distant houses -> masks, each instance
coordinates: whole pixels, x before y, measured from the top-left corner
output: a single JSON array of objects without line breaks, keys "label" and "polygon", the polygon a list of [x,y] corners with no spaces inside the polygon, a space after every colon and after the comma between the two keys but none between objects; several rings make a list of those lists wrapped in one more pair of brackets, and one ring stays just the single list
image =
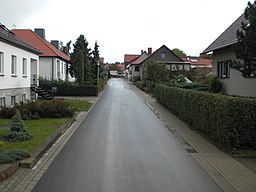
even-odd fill
[{"label": "distant houses", "polygon": [[[165,66],[170,72],[173,71],[182,70],[189,71],[191,66],[191,64],[189,61],[185,61],[168,48],[168,47],[164,45],[159,48],[156,51],[152,52],[152,48],[148,48],[148,50],[146,51],[141,51],[141,54],[137,57],[134,55],[130,57],[130,61],[127,65],[127,72],[126,70],[127,75],[126,75],[128,79],[135,80],[139,78],[139,79],[143,80],[145,77],[145,70],[143,66],[143,64],[147,62],[148,61],[154,61],[161,64],[165,65]],[[124,55],[127,56],[124,58],[127,58],[129,54]]]},{"label": "distant houses", "polygon": [[12,106],[16,103],[23,102],[30,100],[36,99],[36,95],[30,90],[31,84],[37,83],[37,78],[39,75],[39,55],[43,53],[29,44],[20,38],[11,31],[4,26],[5,25],[0,24],[0,106]]},{"label": "distant houses", "polygon": [[233,23],[214,41],[202,52],[205,54],[211,52],[213,53],[213,74],[219,78],[222,82],[224,86],[225,93],[231,95],[245,96],[252,97],[256,97],[256,71],[250,78],[246,78],[242,76],[241,72],[235,69],[231,68],[230,60],[236,60],[236,56],[233,51],[232,46],[236,44],[238,41],[236,34],[237,30],[241,29],[241,23],[246,21],[243,14]]}]

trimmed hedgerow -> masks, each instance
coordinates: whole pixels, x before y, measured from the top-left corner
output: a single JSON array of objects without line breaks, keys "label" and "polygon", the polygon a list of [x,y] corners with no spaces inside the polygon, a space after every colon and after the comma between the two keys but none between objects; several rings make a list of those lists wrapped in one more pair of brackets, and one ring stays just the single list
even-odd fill
[{"label": "trimmed hedgerow", "polygon": [[50,85],[57,88],[55,95],[64,96],[97,96],[98,92],[97,87],[97,81],[86,81],[84,85],[79,85],[71,83],[71,82],[59,80],[48,80],[40,78],[39,81],[39,86],[45,89],[49,89],[49,85]]},{"label": "trimmed hedgerow", "polygon": [[194,128],[204,134],[218,146],[226,150],[241,149],[256,149],[256,99],[226,96],[219,94],[215,94],[190,90],[164,86],[158,84],[155,89],[155,96],[158,102],[159,102]]}]

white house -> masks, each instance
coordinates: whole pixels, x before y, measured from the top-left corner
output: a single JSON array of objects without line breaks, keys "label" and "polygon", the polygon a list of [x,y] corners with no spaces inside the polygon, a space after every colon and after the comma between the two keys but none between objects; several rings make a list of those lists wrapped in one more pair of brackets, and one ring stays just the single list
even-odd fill
[{"label": "white house", "polygon": [[30,90],[31,84],[37,83],[35,81],[39,74],[39,55],[41,52],[16,36],[13,32],[9,31],[4,25],[0,24],[0,106],[13,106],[15,103],[24,102],[35,99],[35,94]]},{"label": "white house", "polygon": [[68,72],[68,69],[70,61],[70,57],[59,50],[59,42],[57,41],[52,41],[52,43],[48,42],[45,38],[45,30],[40,28],[41,29],[35,29],[35,31],[33,31],[29,29],[13,29],[12,32],[13,32],[19,37],[33,46],[42,52],[43,53],[39,55],[39,60],[40,76],[49,80],[63,80],[74,81],[75,79],[70,76]]}]

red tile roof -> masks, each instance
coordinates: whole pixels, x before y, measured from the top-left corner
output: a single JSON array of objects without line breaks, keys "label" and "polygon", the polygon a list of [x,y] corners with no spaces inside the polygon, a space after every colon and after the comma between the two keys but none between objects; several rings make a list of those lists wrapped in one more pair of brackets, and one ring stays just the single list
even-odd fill
[{"label": "red tile roof", "polygon": [[124,62],[127,63],[128,63],[134,60],[141,55],[133,54],[125,54],[124,57]]},{"label": "red tile roof", "polygon": [[34,47],[43,52],[44,53],[38,56],[47,57],[58,57],[66,61],[70,61],[70,57],[65,54],[61,51],[56,48],[49,42],[43,39],[36,34],[36,33],[29,29],[13,29],[12,32],[13,32],[19,37],[25,41],[26,41]]},{"label": "red tile roof", "polygon": [[191,65],[199,65],[203,66],[201,65],[208,66],[212,66],[212,60],[208,59],[202,59],[198,57],[189,57],[187,58],[182,58],[183,61],[187,61],[191,63]]}]

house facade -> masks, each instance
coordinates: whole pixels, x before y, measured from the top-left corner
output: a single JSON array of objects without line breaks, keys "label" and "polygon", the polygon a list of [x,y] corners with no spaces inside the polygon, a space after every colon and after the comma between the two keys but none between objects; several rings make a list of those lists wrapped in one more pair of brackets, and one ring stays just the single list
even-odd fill
[{"label": "house facade", "polygon": [[[235,22],[231,24],[231,26],[226,29],[218,38],[203,51],[204,54],[211,52],[213,53],[213,74],[219,78],[223,84],[225,93],[229,95],[234,95],[250,97],[256,97],[256,74],[250,78],[244,78],[238,70],[231,68],[230,61],[233,60],[237,60],[235,53],[233,51],[233,47],[238,41],[236,34],[237,30],[241,30],[241,23],[246,22],[243,13]],[[244,61],[239,61],[242,62]]]},{"label": "house facade", "polygon": [[34,100],[36,96],[30,89],[31,85],[37,83],[36,79],[39,75],[39,55],[41,52],[24,41],[18,37],[12,32],[8,30],[5,26],[0,24],[0,86],[0,106],[12,106],[16,103],[22,102],[26,102],[28,100]]},{"label": "house facade", "polygon": [[190,62],[184,61],[167,47],[168,46],[163,45],[158,49],[156,51],[152,52],[152,48],[148,48],[148,52],[144,51],[142,53],[139,57],[132,62],[131,63],[129,67],[129,70],[131,74],[131,79],[135,79],[139,77],[142,81],[145,77],[146,72],[143,64],[147,62],[148,61],[152,61],[165,65],[167,69],[171,72],[172,71],[182,70],[189,71],[190,69]]},{"label": "house facade", "polygon": [[68,72],[69,65],[70,61],[70,57],[59,50],[59,42],[57,41],[52,41],[52,43],[48,42],[45,38],[45,30],[43,29],[35,29],[35,31],[33,31],[29,29],[14,29],[13,32],[22,39],[30,44],[42,52],[43,53],[39,55],[39,60],[40,76],[49,80],[62,80],[75,81],[75,79],[70,76]]}]

